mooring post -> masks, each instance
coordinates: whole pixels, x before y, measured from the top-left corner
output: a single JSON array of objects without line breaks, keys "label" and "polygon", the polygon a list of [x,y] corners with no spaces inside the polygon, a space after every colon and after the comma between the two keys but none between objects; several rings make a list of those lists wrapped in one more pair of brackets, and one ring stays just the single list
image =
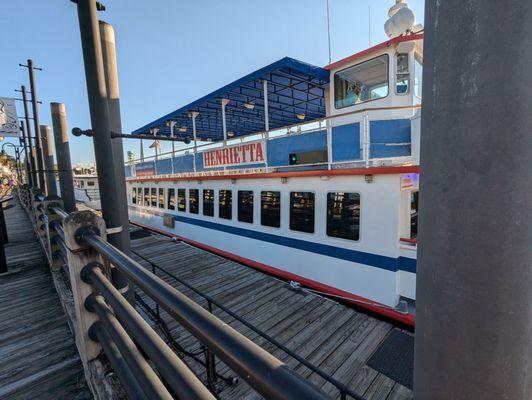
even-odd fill
[{"label": "mooring post", "polygon": [[24,149],[25,157],[26,182],[27,183],[31,185],[33,184],[32,181],[30,162],[29,158],[31,153],[30,153],[28,145],[28,141],[24,121],[20,121],[21,141]]},{"label": "mooring post", "polygon": [[39,182],[39,186],[42,191],[46,193],[46,185],[44,173],[44,163],[42,147],[42,141],[40,133],[39,117],[38,110],[36,88],[34,76],[34,67],[32,59],[27,59],[27,66],[29,74],[31,97],[35,135],[35,142],[36,164],[37,169],[36,170]]},{"label": "mooring post", "polygon": [[[532,231],[531,227],[532,205],[532,75],[530,67],[532,62],[532,2],[517,0],[497,2],[446,0],[426,2],[425,24],[421,164],[419,242],[417,281],[414,393],[416,399],[501,399],[532,400]],[[501,31],[498,27],[510,27]]]},{"label": "mooring post", "polygon": [[63,227],[65,235],[65,243],[67,250],[67,256],[68,266],[76,316],[76,342],[80,356],[85,368],[87,367],[87,363],[97,357],[101,351],[101,346],[89,337],[89,329],[98,318],[96,314],[88,311],[85,307],[85,302],[88,296],[92,295],[93,290],[91,285],[84,282],[81,277],[81,272],[84,267],[92,263],[105,264],[103,258],[100,254],[83,243],[79,238],[83,229],[90,229],[97,232],[102,238],[106,239],[106,227],[103,219],[99,217],[92,211],[85,210],[71,213],[63,222]]},{"label": "mooring post", "polygon": [[75,194],[69,144],[69,140],[66,115],[66,109],[64,103],[50,103],[56,155],[57,159],[60,191],[64,206],[64,210],[68,213],[76,211]]},{"label": "mooring post", "polygon": [[[122,251],[129,252],[129,247],[124,248],[122,231],[128,232],[128,220],[123,220],[123,214],[118,210],[122,205],[127,204],[127,200],[124,181],[117,177],[116,163],[122,164],[123,156],[116,160],[111,135],[110,115],[109,110],[102,49],[97,13],[96,0],[77,0],[77,6],[89,103],[94,144],[102,211],[103,217],[109,230],[113,233],[109,237],[109,242]],[[113,284],[131,300],[132,296],[127,294],[128,288],[127,280],[117,271],[113,272]]]},{"label": "mooring post", "polygon": [[53,148],[52,135],[50,127],[46,125],[41,125],[40,127],[43,144],[43,149],[45,169],[46,186],[47,190],[47,196],[57,196],[57,187],[54,168],[54,159]]}]

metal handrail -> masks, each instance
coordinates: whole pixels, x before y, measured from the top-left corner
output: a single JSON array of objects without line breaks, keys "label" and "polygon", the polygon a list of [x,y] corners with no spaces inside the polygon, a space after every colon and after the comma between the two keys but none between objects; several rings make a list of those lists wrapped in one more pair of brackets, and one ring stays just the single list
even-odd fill
[{"label": "metal handrail", "polygon": [[88,245],[105,257],[129,279],[153,299],[215,354],[262,395],[271,399],[323,399],[327,398],[322,392],[292,372],[286,365],[244,336],[214,316],[180,292],[152,273],[146,270],[134,260],[108,243],[91,229],[83,229],[79,234],[79,243]]},{"label": "metal handrail", "polygon": [[250,329],[296,360],[334,386],[339,390],[339,391],[343,399],[347,395],[357,400],[365,400],[364,398],[350,389],[344,384],[340,382],[301,356],[289,349],[284,345],[266,333],[232,311],[214,299],[160,266],[156,263],[139,254],[137,251],[131,250],[132,253],[150,264],[153,268],[157,268],[171,278],[175,280],[195,293],[205,299],[208,303],[214,305],[224,312]]}]

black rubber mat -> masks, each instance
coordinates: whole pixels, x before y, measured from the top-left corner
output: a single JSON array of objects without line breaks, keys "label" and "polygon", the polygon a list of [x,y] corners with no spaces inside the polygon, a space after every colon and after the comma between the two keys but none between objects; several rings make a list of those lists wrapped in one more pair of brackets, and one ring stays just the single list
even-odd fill
[{"label": "black rubber mat", "polygon": [[414,336],[400,331],[401,330],[394,329],[383,342],[367,362],[368,366],[385,375],[409,389],[413,388],[414,343]]},{"label": "black rubber mat", "polygon": [[151,232],[147,231],[149,230],[139,229],[141,230],[138,230],[130,232],[130,236],[131,240],[134,240],[151,236]]}]

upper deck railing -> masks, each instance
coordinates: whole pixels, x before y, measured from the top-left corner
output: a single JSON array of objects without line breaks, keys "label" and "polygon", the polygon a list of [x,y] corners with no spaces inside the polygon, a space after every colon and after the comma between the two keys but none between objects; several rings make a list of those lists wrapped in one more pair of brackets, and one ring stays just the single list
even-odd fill
[{"label": "upper deck railing", "polygon": [[[241,173],[246,169],[253,173],[259,169],[263,172],[273,172],[292,168],[325,169],[364,167],[380,165],[398,165],[416,162],[419,145],[418,138],[413,135],[413,129],[405,120],[411,120],[417,110],[421,108],[421,104],[404,106],[366,108],[355,111],[332,115],[316,120],[286,126],[269,132],[264,131],[237,138],[229,139],[225,142],[203,143],[130,161],[125,164],[130,178],[152,176],[169,176],[208,175],[222,171],[224,174]],[[260,164],[224,166],[216,168],[205,168],[202,161],[203,153],[214,150],[258,141],[263,141],[267,146],[264,162]],[[326,159],[315,162],[290,165],[288,157],[292,149],[295,154],[303,147],[326,152]],[[290,138],[301,138],[301,143],[294,142],[294,147],[285,146],[284,163],[277,158],[272,160],[273,148],[268,152],[269,145],[274,146],[276,141]],[[183,157],[191,157],[193,162],[187,170],[179,169],[174,166],[174,161]],[[134,175],[134,168],[139,165],[145,166],[149,163],[153,163],[153,174]],[[309,143],[312,133],[316,134],[315,144]],[[172,162],[164,168],[159,168],[171,158]],[[351,128],[349,135],[343,128]]]}]

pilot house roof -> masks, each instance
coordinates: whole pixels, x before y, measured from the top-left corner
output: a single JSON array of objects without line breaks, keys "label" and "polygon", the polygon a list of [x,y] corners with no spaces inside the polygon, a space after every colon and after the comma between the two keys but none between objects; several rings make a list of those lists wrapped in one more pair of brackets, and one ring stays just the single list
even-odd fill
[{"label": "pilot house roof", "polygon": [[329,81],[329,73],[326,69],[308,64],[289,57],[280,60],[247,75],[144,126],[134,131],[133,134],[150,134],[153,127],[158,129],[157,135],[170,136],[169,121],[175,121],[174,136],[184,141],[192,140],[193,131],[191,113],[197,111],[196,126],[198,140],[223,141],[222,108],[222,100],[227,98],[226,112],[226,129],[230,138],[265,131],[264,80],[268,82],[268,101],[269,129],[274,130],[282,127],[325,117],[325,88]]}]

